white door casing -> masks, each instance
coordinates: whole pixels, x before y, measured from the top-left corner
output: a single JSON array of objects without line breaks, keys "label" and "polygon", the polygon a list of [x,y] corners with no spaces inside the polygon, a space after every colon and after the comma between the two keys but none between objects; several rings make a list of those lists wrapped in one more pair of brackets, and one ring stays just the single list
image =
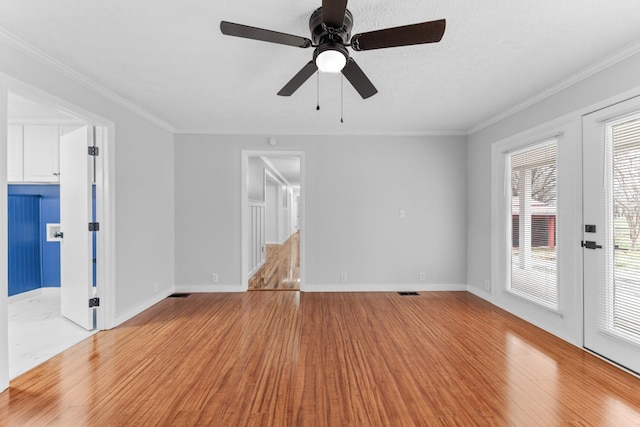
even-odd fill
[{"label": "white door casing", "polygon": [[262,151],[242,150],[241,155],[241,192],[241,241],[243,246],[241,253],[241,285],[240,289],[245,292],[248,288],[249,270],[250,261],[248,245],[250,244],[251,223],[250,218],[251,212],[249,204],[249,190],[248,186],[249,162],[249,157],[290,156],[295,156],[300,158],[300,193],[298,196],[298,227],[300,231],[300,290],[305,291],[305,256],[306,252],[305,245],[306,240],[305,231],[305,201],[304,197],[305,179],[305,153],[302,151]]},{"label": "white door casing", "polygon": [[7,240],[6,217],[7,205],[6,166],[7,142],[6,138],[8,93],[12,92],[64,111],[73,115],[81,123],[97,125],[95,144],[101,149],[96,164],[96,199],[97,219],[100,223],[100,235],[97,246],[97,280],[96,291],[100,296],[100,309],[96,311],[97,328],[102,329],[109,329],[124,321],[117,318],[114,301],[115,297],[116,258],[115,254],[116,240],[115,202],[116,196],[115,175],[116,123],[83,108],[12,77],[0,73],[0,156],[3,160],[0,165],[4,172],[0,177],[0,193],[1,197],[0,222],[0,238],[4,243],[0,248],[0,274],[6,280],[0,280],[0,288],[5,290],[0,295],[0,391],[9,387],[8,340],[8,322],[7,311],[8,307],[7,286]]}]

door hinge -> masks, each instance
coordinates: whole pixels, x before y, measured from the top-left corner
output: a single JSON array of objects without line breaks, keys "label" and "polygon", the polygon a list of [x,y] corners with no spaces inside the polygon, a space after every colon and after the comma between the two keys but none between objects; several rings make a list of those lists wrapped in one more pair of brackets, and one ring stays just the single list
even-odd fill
[{"label": "door hinge", "polygon": [[98,297],[94,297],[94,298],[89,299],[89,308],[98,307],[100,306],[100,300]]},{"label": "door hinge", "polygon": [[98,156],[99,154],[99,147],[91,146],[89,146],[88,149],[88,155],[93,156]]},{"label": "door hinge", "polygon": [[88,224],[88,228],[90,232],[95,231],[99,231],[99,223],[97,222],[91,222]]}]

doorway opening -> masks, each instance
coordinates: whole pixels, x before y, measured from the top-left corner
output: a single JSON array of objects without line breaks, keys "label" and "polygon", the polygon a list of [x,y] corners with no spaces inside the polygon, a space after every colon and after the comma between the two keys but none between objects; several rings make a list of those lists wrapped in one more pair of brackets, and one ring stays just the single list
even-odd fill
[{"label": "doorway opening", "polygon": [[[106,190],[109,177],[107,164],[108,140],[113,136],[113,125],[83,110],[19,82],[10,81],[6,90],[7,183],[4,201],[8,214],[7,257],[0,261],[6,265],[9,279],[6,293],[0,299],[7,312],[8,335],[1,338],[6,341],[8,369],[2,376],[11,380],[111,324],[114,319],[110,310],[111,294],[111,233],[97,233],[98,228],[109,228],[111,217],[107,214],[111,196]],[[100,309],[90,307],[91,301],[95,304],[100,299]]]},{"label": "doorway opening", "polygon": [[242,191],[243,209],[243,282],[247,290],[256,291],[277,290],[300,291],[302,283],[302,242],[304,237],[302,215],[302,168],[303,158],[301,153],[283,152],[243,152],[243,180],[246,184]]}]

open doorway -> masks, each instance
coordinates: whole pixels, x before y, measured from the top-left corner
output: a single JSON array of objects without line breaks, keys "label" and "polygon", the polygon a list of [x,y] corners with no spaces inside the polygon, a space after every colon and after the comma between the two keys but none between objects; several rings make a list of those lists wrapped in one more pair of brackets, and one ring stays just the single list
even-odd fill
[{"label": "open doorway", "polygon": [[301,290],[301,228],[302,160],[302,154],[277,152],[267,153],[244,153],[246,186],[243,192],[243,208],[245,212],[243,224],[243,277],[246,277],[247,289],[252,291],[265,290]]},{"label": "open doorway", "polygon": [[[89,304],[96,306],[98,296],[106,294],[107,260],[107,242],[97,236],[100,220],[104,226],[108,223],[104,201],[108,199],[105,192],[106,162],[96,154],[107,147],[109,125],[84,114],[74,114],[73,107],[61,102],[60,106],[47,95],[17,83],[14,89],[10,84],[7,93],[7,170],[8,252],[7,263],[8,279],[7,294],[2,299],[7,305],[9,378],[13,379],[105,327],[110,321]],[[80,249],[73,239],[81,241]],[[108,304],[108,296],[102,304]]]}]

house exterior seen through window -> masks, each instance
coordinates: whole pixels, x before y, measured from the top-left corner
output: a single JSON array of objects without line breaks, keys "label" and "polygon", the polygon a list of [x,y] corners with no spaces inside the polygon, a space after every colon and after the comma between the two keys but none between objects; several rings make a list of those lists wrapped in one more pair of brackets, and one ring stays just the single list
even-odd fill
[{"label": "house exterior seen through window", "polygon": [[511,187],[511,197],[507,199],[510,204],[511,232],[509,258],[510,272],[508,290],[530,300],[553,309],[558,309],[557,250],[557,193],[556,189],[557,149],[557,141],[553,139],[509,154],[507,158],[510,165]]}]

